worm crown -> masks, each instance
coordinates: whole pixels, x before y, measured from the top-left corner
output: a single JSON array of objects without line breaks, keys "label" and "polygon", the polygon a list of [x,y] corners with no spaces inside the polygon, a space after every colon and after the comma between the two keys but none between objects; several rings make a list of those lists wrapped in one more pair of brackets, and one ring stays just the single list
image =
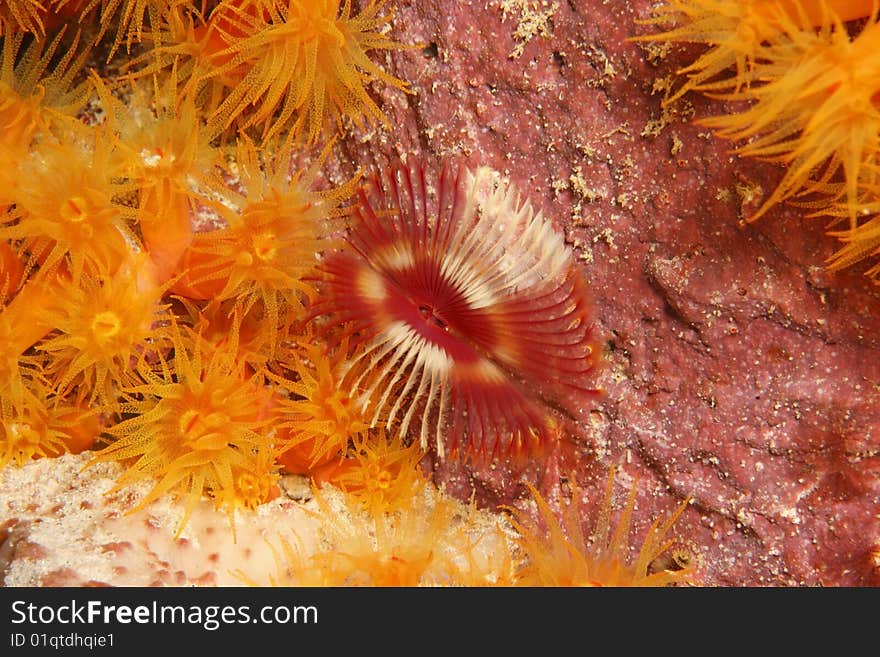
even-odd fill
[{"label": "worm crown", "polygon": [[344,381],[368,412],[374,425],[381,421],[405,435],[412,428],[424,448],[432,441],[442,459],[448,449],[482,461],[534,450],[556,437],[556,422],[545,402],[549,401],[575,414],[584,397],[598,392],[589,384],[596,362],[586,289],[559,232],[527,203],[521,201],[515,189],[485,167],[472,171],[446,163],[432,187],[418,161],[398,163],[372,178],[361,192],[348,239],[351,250],[331,252],[321,265],[327,294],[319,307],[352,334],[360,348]]}]

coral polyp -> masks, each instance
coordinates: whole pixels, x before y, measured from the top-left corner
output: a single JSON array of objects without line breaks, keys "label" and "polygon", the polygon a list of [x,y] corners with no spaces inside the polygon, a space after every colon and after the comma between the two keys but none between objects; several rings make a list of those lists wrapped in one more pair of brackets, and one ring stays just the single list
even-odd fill
[{"label": "coral polyp", "polygon": [[66,451],[64,444],[64,434],[56,427],[52,426],[49,407],[36,396],[28,395],[27,403],[13,405],[6,402],[0,413],[0,468],[13,461],[20,467],[33,458],[58,456]]},{"label": "coral polyp", "polygon": [[156,268],[160,284],[177,274],[178,262],[192,239],[194,217],[202,204],[211,196],[214,167],[218,159],[216,148],[211,143],[212,136],[199,117],[199,111],[191,95],[178,100],[178,80],[174,69],[171,74],[160,83],[157,78],[152,86],[141,82],[133,87],[128,106],[122,106],[102,83],[97,83],[99,94],[108,118],[107,124],[114,134],[114,162],[117,174],[126,181],[126,188],[137,197],[136,209],[132,211],[137,222],[141,239]]},{"label": "coral polyp", "polygon": [[288,472],[306,474],[341,457],[347,448],[350,440],[366,432],[368,425],[348,392],[340,385],[342,377],[340,371],[344,364],[343,356],[347,355],[344,347],[332,355],[327,353],[326,348],[307,339],[300,339],[282,356],[281,361],[297,380],[273,377],[289,394],[277,401],[276,446],[279,461]]},{"label": "coral polyp", "polygon": [[51,40],[28,40],[20,33],[7,35],[3,38],[0,73],[0,144],[26,150],[37,133],[55,131],[62,125],[69,128],[78,124],[74,117],[85,106],[90,94],[90,86],[88,80],[82,80],[80,74],[90,52],[89,48],[79,49],[79,33],[71,43],[64,44],[63,54],[59,54],[65,30],[61,29]]},{"label": "coral polyp", "polygon": [[30,259],[49,271],[69,261],[69,270],[74,283],[78,284],[84,272],[110,272],[127,261],[131,251],[129,239],[130,232],[125,210],[115,199],[121,188],[113,175],[112,155],[107,142],[96,134],[93,138],[81,141],[71,138],[64,142],[41,141],[18,171],[19,181],[15,188],[13,209],[0,218],[0,238],[29,241]]},{"label": "coral polyp", "polygon": [[[283,147],[261,159],[254,144],[243,139],[236,151],[235,173],[244,193],[226,192],[223,203],[211,204],[225,224],[221,229],[196,234],[183,254],[183,275],[174,288],[194,299],[236,300],[246,314],[256,306],[260,308],[269,326],[277,326],[280,318],[289,312],[301,316],[305,304],[316,295],[313,285],[305,280],[317,262],[316,254],[334,243],[328,237],[341,229],[342,204],[353,192],[356,180],[324,192],[315,189],[315,181],[322,158],[313,167],[289,173],[292,151]],[[276,343],[275,331],[271,331],[269,349],[274,350]]]},{"label": "coral polyp", "polygon": [[192,510],[205,493],[232,516],[237,507],[251,508],[266,500],[276,478],[268,433],[269,417],[269,390],[263,387],[258,376],[248,374],[237,356],[236,344],[203,355],[201,342],[179,329],[174,336],[174,360],[163,364],[160,375],[146,368],[142,373],[145,382],[122,391],[131,400],[120,407],[132,416],[109,428],[107,433],[116,439],[95,455],[93,462],[113,460],[126,462],[128,469],[118,478],[117,489],[142,480],[154,480],[154,486],[134,509],[142,508],[163,494],[170,493],[184,500],[185,515],[177,531],[182,530]]},{"label": "coral polyp", "polygon": [[52,395],[44,384],[31,381],[27,392],[19,403],[15,403],[8,397],[0,394],[0,468],[12,462],[20,467],[32,459],[59,456],[67,452],[78,453],[93,446],[101,431],[101,421],[96,410],[88,410],[82,405],[67,404],[60,398]]},{"label": "coral polyp", "polygon": [[633,41],[653,41],[701,43],[707,46],[707,50],[692,63],[678,70],[677,75],[686,77],[686,81],[664,101],[670,104],[691,90],[713,93],[739,90],[749,86],[750,79],[758,79],[752,72],[752,66],[764,56],[763,47],[786,31],[787,27],[808,28],[826,23],[831,15],[845,21],[869,15],[872,10],[872,0],[733,0],[668,0],[656,6],[653,17],[641,23],[668,26],[664,32],[634,37]]},{"label": "coral polyp", "polygon": [[383,112],[365,89],[365,83],[379,81],[405,91],[409,86],[387,73],[367,56],[368,51],[393,49],[401,47],[382,31],[391,19],[391,13],[383,13],[384,1],[371,1],[357,14],[353,14],[351,0],[334,0],[290,0],[286,3],[265,3],[257,11],[247,11],[247,4],[234,0],[228,0],[219,7],[228,6],[236,18],[226,17],[234,33],[225,37],[230,45],[213,56],[224,62],[203,75],[206,81],[243,67],[246,72],[209,118],[210,124],[225,129],[236,123],[240,128],[261,127],[262,139],[268,139],[289,128],[292,136],[303,136],[314,144],[327,129],[327,118],[332,117],[338,126],[346,116],[359,126],[386,120]]},{"label": "coral polyp", "polygon": [[145,254],[133,259],[130,266],[121,267],[112,275],[84,276],[79,285],[71,286],[60,299],[56,309],[43,316],[57,331],[39,344],[38,351],[49,356],[44,375],[55,385],[59,394],[91,403],[97,401],[109,408],[114,407],[121,389],[136,383],[137,364],[153,353],[171,346],[165,335],[172,316],[161,299],[164,290],[147,277],[137,273],[144,268]]},{"label": "coral polyp", "polygon": [[614,478],[613,468],[608,479],[601,507],[590,532],[584,532],[577,486],[573,486],[571,504],[558,515],[533,486],[529,486],[538,510],[537,517],[529,517],[524,513],[515,511],[513,523],[519,533],[518,542],[524,556],[516,575],[517,584],[527,586],[656,586],[693,583],[697,578],[693,562],[677,564],[672,568],[652,568],[652,564],[672,547],[673,542],[665,537],[690,502],[686,499],[673,513],[652,523],[634,559],[630,555],[630,537],[637,487],[633,485],[616,524],[612,524]]},{"label": "coral polyp", "polygon": [[757,81],[743,97],[754,101],[744,112],[703,119],[702,123],[716,129],[719,135],[744,143],[735,152],[786,165],[786,173],[777,187],[749,219],[753,222],[774,205],[793,197],[822,191],[822,183],[839,178],[845,181],[841,194],[848,204],[850,220],[853,228],[859,215],[858,188],[865,175],[866,166],[875,161],[880,150],[880,110],[876,99],[880,89],[880,61],[870,55],[880,47],[880,23],[870,23],[853,38],[841,22],[828,22],[818,30],[800,30],[794,22],[787,22],[778,40],[766,46],[760,63],[753,65],[750,75]]},{"label": "coral polyp", "polygon": [[509,582],[512,562],[500,519],[496,519],[493,527],[477,528],[481,519],[475,508],[466,506],[445,496],[428,486],[421,486],[397,509],[385,512],[375,509],[365,512],[357,501],[345,496],[340,500],[329,487],[320,491],[315,495],[323,518],[326,548],[307,556],[287,549],[288,565],[278,579],[279,583],[302,585],[303,578],[324,586],[412,587],[417,586],[490,586]]},{"label": "coral polyp", "polygon": [[585,399],[598,392],[591,381],[597,361],[586,288],[559,233],[509,186],[502,183],[487,169],[472,171],[446,165],[437,177],[436,196],[429,194],[427,175],[414,159],[371,178],[354,211],[354,225],[347,239],[351,249],[330,253],[320,265],[328,297],[317,306],[355,337],[360,350],[343,382],[370,415],[373,426],[384,416],[387,429],[394,427],[404,436],[413,428],[423,448],[432,442],[441,458],[449,451],[481,461],[533,451],[556,439],[557,421],[548,411],[544,399],[551,399],[574,414]]},{"label": "coral polyp", "polygon": [[375,513],[384,510],[392,511],[408,503],[414,494],[425,485],[426,479],[418,465],[423,455],[416,442],[404,447],[403,441],[399,436],[387,437],[382,431],[379,436],[365,435],[358,436],[353,442],[353,448],[347,458],[330,463],[320,474],[320,478],[348,493],[368,511]]},{"label": "coral polyp", "polygon": [[[713,98],[736,102],[739,111],[698,119],[700,124],[713,128],[719,136],[736,141],[735,153],[781,165],[785,172],[774,190],[743,221],[754,222],[782,202],[810,210],[810,216],[832,218],[828,227],[836,227],[842,217],[848,220],[847,230],[836,229],[830,233],[848,244],[827,262],[832,270],[852,265],[873,254],[873,229],[862,227],[876,205],[877,164],[880,153],[880,63],[880,27],[877,3],[870,0],[790,0],[734,2],[729,0],[670,0],[659,5],[647,23],[669,26],[666,31],[634,38],[638,41],[669,42],[681,41],[705,44],[709,49],[676,73],[687,80],[663,101],[667,106],[688,91],[698,91]],[[867,276],[876,279],[876,267],[867,270]]]}]

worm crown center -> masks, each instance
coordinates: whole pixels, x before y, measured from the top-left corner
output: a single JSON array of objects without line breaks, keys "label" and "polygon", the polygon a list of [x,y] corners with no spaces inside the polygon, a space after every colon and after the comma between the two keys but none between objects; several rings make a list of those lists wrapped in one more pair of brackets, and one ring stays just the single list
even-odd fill
[{"label": "worm crown center", "polygon": [[419,313],[425,321],[439,328],[444,330],[448,328],[448,324],[439,313],[437,308],[430,304],[426,303],[421,303],[418,307]]}]

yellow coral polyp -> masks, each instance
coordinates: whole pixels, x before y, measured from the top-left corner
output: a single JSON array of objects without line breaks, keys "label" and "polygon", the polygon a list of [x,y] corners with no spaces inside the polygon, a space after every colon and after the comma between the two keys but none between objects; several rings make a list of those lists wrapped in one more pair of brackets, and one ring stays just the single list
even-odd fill
[{"label": "yellow coral polyp", "polygon": [[16,148],[18,155],[23,155],[38,134],[60,134],[69,129],[82,129],[82,124],[75,120],[76,115],[85,105],[90,94],[90,82],[80,80],[80,73],[89,54],[88,47],[78,53],[79,35],[75,36],[73,42],[65,45],[63,54],[58,56],[64,34],[63,28],[52,40],[34,39],[22,50],[25,37],[22,33],[4,35],[0,60],[0,143]]},{"label": "yellow coral polyp", "polygon": [[236,493],[235,498],[245,508],[252,509],[270,499],[271,478],[259,475],[249,470],[243,470],[237,474],[234,481]]},{"label": "yellow coral polyp", "polygon": [[32,405],[22,410],[22,415],[0,419],[0,467],[12,462],[20,466],[35,458],[58,456],[66,451],[64,444],[62,431],[51,428],[45,413],[40,413],[38,408]]},{"label": "yellow coral polyp", "polygon": [[378,435],[360,434],[354,438],[352,454],[335,464],[335,468],[328,465],[329,472],[323,473],[321,478],[348,493],[368,511],[395,510],[406,506],[428,481],[418,467],[423,454],[417,442],[405,446],[397,433],[390,439],[381,431]]},{"label": "yellow coral polyp", "polygon": [[0,468],[14,462],[19,468],[34,459],[56,457],[67,452],[78,452],[90,446],[99,432],[99,424],[94,413],[75,406],[68,405],[52,395],[40,384],[30,382],[21,402],[14,402],[8,396],[0,394]]},{"label": "yellow coral polyp", "polygon": [[330,488],[318,490],[316,498],[320,509],[325,548],[307,555],[292,549],[289,543],[283,547],[289,562],[273,583],[285,585],[352,586],[382,587],[447,586],[489,586],[509,583],[512,566],[508,543],[498,523],[477,527],[479,515],[475,508],[464,505],[425,485],[414,495],[408,498],[408,504],[393,511],[364,511],[359,502]]},{"label": "yellow coral polyp", "polygon": [[[874,225],[865,228],[875,214],[878,158],[880,151],[880,5],[874,0],[666,0],[646,23],[669,26],[665,32],[635,37],[636,41],[704,43],[709,49],[677,73],[687,78],[684,84],[663,102],[669,104],[691,89],[725,100],[749,103],[743,111],[699,119],[699,123],[714,129],[718,135],[738,142],[735,153],[776,163],[786,168],[780,183],[744,221],[754,222],[782,201],[811,210],[811,216],[831,216],[833,226],[846,217],[849,226],[829,233],[847,244],[827,262],[832,270],[850,266],[875,253]],[[866,275],[875,279],[878,268],[870,268]]]},{"label": "yellow coral polyp", "polygon": [[201,121],[198,109],[191,95],[178,100],[178,82],[175,69],[160,83],[157,79],[153,87],[143,84],[134,85],[129,107],[123,107],[103,84],[96,83],[101,101],[109,117],[107,123],[113,133],[114,159],[117,175],[125,180],[127,190],[137,196],[137,208],[132,210],[143,242],[157,269],[160,283],[173,278],[180,258],[192,239],[192,221],[199,208],[213,194],[215,179],[212,173],[217,160],[217,151],[211,143],[212,134]]},{"label": "yellow coral polyp", "polygon": [[843,194],[848,206],[851,227],[855,226],[859,212],[858,189],[866,168],[880,154],[880,109],[874,101],[880,90],[880,59],[875,56],[880,48],[880,23],[870,23],[852,39],[843,24],[827,24],[817,31],[804,31],[791,24],[780,42],[767,47],[765,61],[754,66],[753,75],[766,82],[753,86],[743,97],[755,102],[741,113],[702,119],[702,123],[716,129],[721,136],[746,143],[737,149],[738,154],[766,159],[786,165],[785,176],[773,192],[748,220],[753,222],[776,204],[796,196],[823,190],[823,184],[839,174],[845,180]]},{"label": "yellow coral polyp", "polygon": [[[340,228],[345,211],[341,205],[354,192],[355,180],[328,191],[313,189],[320,164],[327,153],[321,156],[316,164],[288,175],[292,153],[290,147],[282,146],[262,161],[255,145],[244,139],[236,152],[235,171],[244,193],[230,189],[224,192],[224,202],[211,204],[227,226],[220,229],[196,234],[183,259],[184,275],[177,289],[184,295],[203,299],[236,300],[246,315],[259,301],[268,326],[277,327],[281,317],[287,314],[301,315],[306,304],[315,294],[312,284],[305,279],[313,270],[317,253],[336,243],[328,237]],[[269,350],[273,351],[278,340],[273,330],[269,335]]]},{"label": "yellow coral polyp", "polygon": [[115,407],[122,388],[127,387],[138,381],[136,373],[137,363],[149,355],[170,346],[166,327],[172,318],[161,298],[163,290],[141,275],[146,256],[141,254],[111,275],[84,275],[79,284],[71,284],[52,309],[42,309],[36,312],[57,331],[38,345],[37,349],[50,357],[44,373],[61,395],[75,395],[81,400],[100,403],[110,408]]},{"label": "yellow coral polyp", "polygon": [[69,138],[65,141],[41,141],[18,171],[18,181],[13,194],[14,208],[4,216],[0,216],[0,238],[11,240],[30,240],[32,256],[39,259],[42,267],[51,270],[67,260],[74,283],[78,282],[83,272],[112,271],[130,258],[133,243],[126,210],[116,199],[123,189],[115,175],[110,145],[99,130],[88,139]]},{"label": "yellow coral polyp", "polygon": [[[308,2],[288,0],[287,4],[278,4],[267,8],[268,18],[261,12],[236,11],[235,32],[244,36],[236,38],[229,36],[230,46],[216,53],[215,58],[226,62],[203,74],[203,80],[223,76],[240,67],[246,67],[247,73],[209,117],[210,124],[224,130],[236,122],[240,128],[261,127],[263,141],[288,130],[293,137],[303,136],[314,144],[326,130],[329,116],[340,126],[344,117],[348,117],[358,126],[379,121],[387,124],[386,116],[364,88],[369,81],[379,81],[407,92],[409,88],[404,82],[390,75],[368,58],[367,51],[395,49],[402,46],[387,36],[383,28],[390,22],[391,13],[383,13],[385,0],[371,0],[359,14],[353,15],[350,0],[315,0]],[[238,3],[234,0],[221,5],[235,7]]]},{"label": "yellow coral polyp", "polygon": [[133,416],[109,428],[107,433],[116,440],[98,453],[92,462],[115,460],[126,462],[129,467],[120,477],[114,490],[142,480],[154,480],[154,486],[134,509],[139,510],[167,492],[184,498],[185,515],[177,532],[183,529],[193,509],[204,493],[213,498],[217,506],[227,509],[231,519],[238,506],[252,507],[268,498],[255,499],[255,491],[269,492],[275,480],[269,431],[268,394],[259,375],[246,376],[233,343],[228,350],[213,350],[203,357],[200,341],[194,337],[186,339],[178,332],[174,342],[174,359],[164,367],[161,374],[143,370],[144,383],[123,391],[132,399],[121,408]]},{"label": "yellow coral polyp", "polygon": [[612,525],[614,474],[613,468],[608,479],[601,508],[590,535],[584,533],[578,497],[579,489],[574,487],[571,504],[559,516],[533,486],[529,485],[538,510],[538,518],[528,518],[524,512],[514,511],[513,523],[519,533],[518,543],[524,557],[516,574],[516,584],[523,586],[661,586],[695,582],[695,570],[692,564],[678,570],[651,570],[652,563],[669,549],[673,543],[665,537],[690,501],[686,500],[667,518],[658,518],[651,526],[634,560],[629,555],[630,546],[629,537],[637,490],[634,484],[616,524]]},{"label": "yellow coral polyp", "polygon": [[753,65],[764,57],[766,42],[775,40],[791,26],[805,30],[825,24],[832,20],[846,21],[870,15],[873,10],[872,0],[667,0],[655,8],[653,18],[641,22],[645,24],[668,25],[670,29],[654,34],[634,37],[633,41],[688,42],[705,44],[709,48],[691,64],[678,70],[676,74],[687,78],[684,84],[666,99],[666,103],[672,103],[689,91],[717,92],[722,91],[738,91],[757,79],[752,70]]},{"label": "yellow coral polyp", "polygon": [[279,461],[291,472],[306,473],[340,455],[348,446],[349,440],[367,431],[368,424],[340,383],[342,378],[341,368],[344,367],[345,347],[335,354],[328,354],[325,346],[311,342],[307,336],[282,356],[281,362],[294,373],[294,378],[273,377],[275,381],[289,392],[289,397],[278,400],[278,438],[277,449]]}]

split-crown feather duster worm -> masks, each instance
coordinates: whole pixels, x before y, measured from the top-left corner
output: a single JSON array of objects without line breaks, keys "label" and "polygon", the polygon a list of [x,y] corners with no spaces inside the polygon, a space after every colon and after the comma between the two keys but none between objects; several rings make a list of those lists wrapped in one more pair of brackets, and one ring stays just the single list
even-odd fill
[{"label": "split-crown feather duster worm", "polygon": [[424,448],[432,441],[441,459],[449,451],[479,462],[536,450],[555,439],[559,429],[546,401],[575,414],[586,399],[598,392],[591,381],[597,361],[586,284],[561,236],[552,225],[486,167],[474,171],[444,165],[433,191],[420,164],[412,160],[409,165],[397,164],[371,180],[361,192],[348,240],[351,249],[329,253],[321,265],[327,294],[318,308],[347,329],[361,349],[343,382],[370,412],[374,425],[381,421],[405,435],[412,429]]}]

